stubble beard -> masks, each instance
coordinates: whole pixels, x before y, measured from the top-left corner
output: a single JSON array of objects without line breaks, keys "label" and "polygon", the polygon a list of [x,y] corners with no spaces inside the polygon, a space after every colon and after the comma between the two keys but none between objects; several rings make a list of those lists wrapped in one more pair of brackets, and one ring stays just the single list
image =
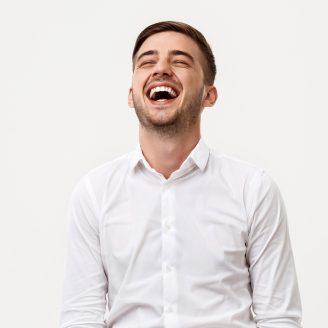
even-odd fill
[{"label": "stubble beard", "polygon": [[[173,116],[169,118],[165,117],[165,116],[155,119],[151,116],[143,106],[139,100],[138,97],[132,94],[133,98],[134,106],[137,117],[141,126],[150,132],[153,132],[163,137],[171,137],[175,136],[179,134],[183,134],[196,124],[202,111],[201,104],[202,106],[203,88],[199,93],[189,98],[187,102],[183,106],[178,108]],[[165,111],[171,109],[162,109]]]}]

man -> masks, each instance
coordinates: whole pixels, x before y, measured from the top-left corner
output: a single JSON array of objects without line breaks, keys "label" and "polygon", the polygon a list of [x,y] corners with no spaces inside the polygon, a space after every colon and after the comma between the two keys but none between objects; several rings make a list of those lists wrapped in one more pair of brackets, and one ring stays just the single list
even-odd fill
[{"label": "man", "polygon": [[156,328],[160,327],[175,328],[248,328],[252,327],[289,328],[301,327],[301,306],[288,230],[285,207],[279,189],[265,171],[253,165],[210,150],[201,137],[200,128],[202,108],[213,106],[217,99],[217,91],[214,85],[216,70],[214,58],[210,47],[201,33],[189,25],[178,22],[159,22],[148,27],[138,36],[133,53],[133,78],[128,97],[129,106],[135,108],[139,121],[139,144],[136,150],[92,170],[79,181],[71,197],[69,243],[61,319],[61,328]]}]

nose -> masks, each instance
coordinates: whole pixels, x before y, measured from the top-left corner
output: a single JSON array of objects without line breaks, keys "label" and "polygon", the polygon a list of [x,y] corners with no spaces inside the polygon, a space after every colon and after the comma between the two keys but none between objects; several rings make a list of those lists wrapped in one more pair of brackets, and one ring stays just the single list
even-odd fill
[{"label": "nose", "polygon": [[161,59],[160,58],[154,67],[153,74],[151,75],[156,76],[166,75],[170,76],[172,75],[172,71],[169,63],[167,59]]}]

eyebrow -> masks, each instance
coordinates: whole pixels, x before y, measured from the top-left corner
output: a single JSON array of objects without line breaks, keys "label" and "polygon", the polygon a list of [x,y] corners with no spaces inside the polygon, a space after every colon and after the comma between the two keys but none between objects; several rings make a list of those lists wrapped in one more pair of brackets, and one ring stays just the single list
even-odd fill
[{"label": "eyebrow", "polygon": [[186,57],[190,59],[193,63],[195,62],[194,57],[190,54],[184,51],[180,50],[172,50],[171,52],[170,50],[170,55],[175,56],[181,55]]},{"label": "eyebrow", "polygon": [[151,50],[147,51],[143,53],[140,54],[137,59],[136,62],[138,62],[142,57],[152,55],[158,55],[158,51],[154,50]]},{"label": "eyebrow", "polygon": [[[186,52],[181,50],[173,50],[169,52],[170,57],[171,56],[176,56],[180,55],[184,56],[188,58],[194,63],[195,61],[193,56]],[[150,50],[140,54],[137,59],[136,62],[138,62],[142,57],[152,55],[157,55],[160,53],[156,50]]]}]

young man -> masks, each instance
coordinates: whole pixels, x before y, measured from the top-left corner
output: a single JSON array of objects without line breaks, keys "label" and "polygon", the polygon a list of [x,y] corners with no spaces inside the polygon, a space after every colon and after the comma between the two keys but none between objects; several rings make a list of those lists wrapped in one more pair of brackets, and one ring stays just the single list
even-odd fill
[{"label": "young man", "polygon": [[129,107],[134,107],[140,123],[139,145],[136,150],[92,170],[80,180],[73,193],[71,201],[69,243],[61,319],[61,328],[156,328],[160,327],[175,328],[252,328],[256,327],[285,328],[301,327],[301,306],[288,230],[286,212],[279,189],[265,171],[250,164],[210,150],[201,138],[200,123],[202,110],[215,104],[218,95],[214,84],[216,70],[214,58],[210,47],[201,33],[189,25],[178,22],[159,22],[148,27],[138,36],[133,53],[133,79],[128,98]]}]

